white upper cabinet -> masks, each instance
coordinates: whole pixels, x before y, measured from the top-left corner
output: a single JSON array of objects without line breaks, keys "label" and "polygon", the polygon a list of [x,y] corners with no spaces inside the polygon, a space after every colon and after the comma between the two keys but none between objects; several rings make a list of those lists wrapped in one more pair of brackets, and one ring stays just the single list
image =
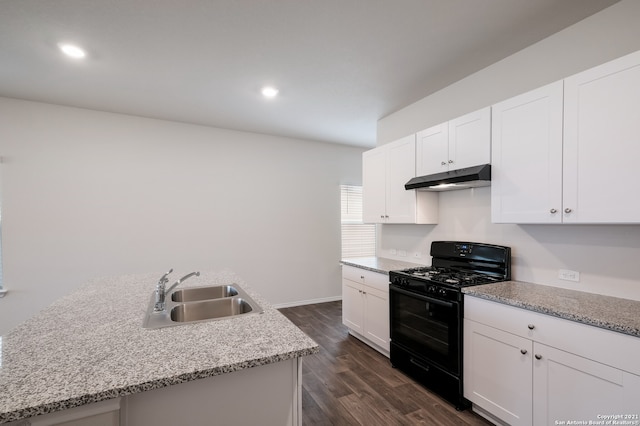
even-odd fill
[{"label": "white upper cabinet", "polygon": [[439,125],[424,130],[417,133],[416,161],[416,175],[420,176],[449,171],[489,163],[491,148],[491,108],[484,108]]},{"label": "white upper cabinet", "polygon": [[640,223],[640,168],[637,163],[640,155],[640,51],[543,87],[492,106],[492,222],[497,223]]},{"label": "white upper cabinet", "polygon": [[563,82],[559,81],[497,104],[492,107],[492,177],[491,190],[492,222],[497,223],[560,223],[562,219],[562,184]]},{"label": "white upper cabinet", "polygon": [[415,135],[411,135],[363,153],[363,219],[365,223],[408,223],[433,224],[438,222],[438,201],[437,194],[411,190],[406,190],[404,186],[410,179],[416,176],[415,171],[416,164],[415,155]]},{"label": "white upper cabinet", "polygon": [[363,178],[362,182],[363,186],[363,221],[366,223],[380,223],[384,221],[384,216],[386,213],[386,174],[387,152],[383,147],[370,150],[363,153]]},{"label": "white upper cabinet", "polygon": [[417,133],[416,162],[416,176],[422,176],[448,171],[449,164],[448,159],[449,128],[447,123],[443,123],[421,131]]},{"label": "white upper cabinet", "polygon": [[564,134],[564,171],[563,176],[564,210],[564,223],[640,223],[640,169],[639,165],[640,155],[640,51],[631,54],[565,79]]}]

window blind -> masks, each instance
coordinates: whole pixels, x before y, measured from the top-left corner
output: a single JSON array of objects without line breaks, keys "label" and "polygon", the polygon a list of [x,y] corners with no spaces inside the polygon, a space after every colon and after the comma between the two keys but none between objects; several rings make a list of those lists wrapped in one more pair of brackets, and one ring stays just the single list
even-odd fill
[{"label": "window blind", "polygon": [[362,217],[362,186],[340,185],[341,199],[342,258],[357,257],[375,256],[376,236],[376,226],[373,224],[364,224]]}]

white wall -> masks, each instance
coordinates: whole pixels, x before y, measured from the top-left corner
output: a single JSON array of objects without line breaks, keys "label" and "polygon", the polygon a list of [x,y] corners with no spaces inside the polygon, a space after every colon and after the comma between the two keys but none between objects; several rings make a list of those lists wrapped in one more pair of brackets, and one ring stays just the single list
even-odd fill
[{"label": "white wall", "polygon": [[[429,248],[432,241],[444,239],[486,242],[511,246],[513,251],[513,279],[640,300],[640,226],[500,225],[490,223],[490,187],[439,194],[440,221],[438,225],[380,225],[378,255],[425,264],[430,264]],[[625,0],[613,6],[403,109],[379,121],[378,126],[378,141],[379,145],[570,75],[609,60],[640,49],[640,2],[636,0]],[[574,283],[557,279],[558,269],[572,269],[580,272],[580,283]],[[391,249],[407,251],[409,256],[402,258],[391,254]],[[414,252],[422,252],[422,259],[413,258]]]},{"label": "white wall", "polygon": [[[361,149],[115,114],[0,98],[0,154],[2,158],[2,223],[4,282],[10,293],[0,301],[0,335],[53,301],[93,277],[148,272],[161,274],[173,266],[175,278],[191,271],[230,268],[270,302],[282,305],[340,297],[340,251],[339,184],[361,184]],[[149,282],[150,295],[156,283]]]},{"label": "white wall", "polygon": [[406,107],[380,120],[377,129],[377,143],[380,145],[503,100],[535,88],[561,79],[599,64],[640,49],[640,0],[624,0],[531,46]]}]

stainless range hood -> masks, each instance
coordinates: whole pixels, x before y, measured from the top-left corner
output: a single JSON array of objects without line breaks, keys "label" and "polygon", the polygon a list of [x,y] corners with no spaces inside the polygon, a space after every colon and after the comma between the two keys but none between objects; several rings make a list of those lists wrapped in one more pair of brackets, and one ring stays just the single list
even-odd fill
[{"label": "stainless range hood", "polygon": [[464,189],[478,187],[489,186],[491,178],[491,166],[487,164],[476,166],[413,178],[405,184],[405,189],[408,190],[436,191],[437,192]]}]

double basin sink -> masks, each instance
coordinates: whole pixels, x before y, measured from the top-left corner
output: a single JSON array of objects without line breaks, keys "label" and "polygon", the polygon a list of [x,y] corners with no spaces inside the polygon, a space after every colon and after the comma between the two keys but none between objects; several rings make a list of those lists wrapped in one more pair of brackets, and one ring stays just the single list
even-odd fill
[{"label": "double basin sink", "polygon": [[206,321],[224,319],[254,313],[263,313],[262,308],[244,291],[237,284],[216,286],[196,287],[174,290],[166,295],[165,310],[158,312],[154,312],[155,298],[155,293],[152,297],[142,327],[152,329]]}]

